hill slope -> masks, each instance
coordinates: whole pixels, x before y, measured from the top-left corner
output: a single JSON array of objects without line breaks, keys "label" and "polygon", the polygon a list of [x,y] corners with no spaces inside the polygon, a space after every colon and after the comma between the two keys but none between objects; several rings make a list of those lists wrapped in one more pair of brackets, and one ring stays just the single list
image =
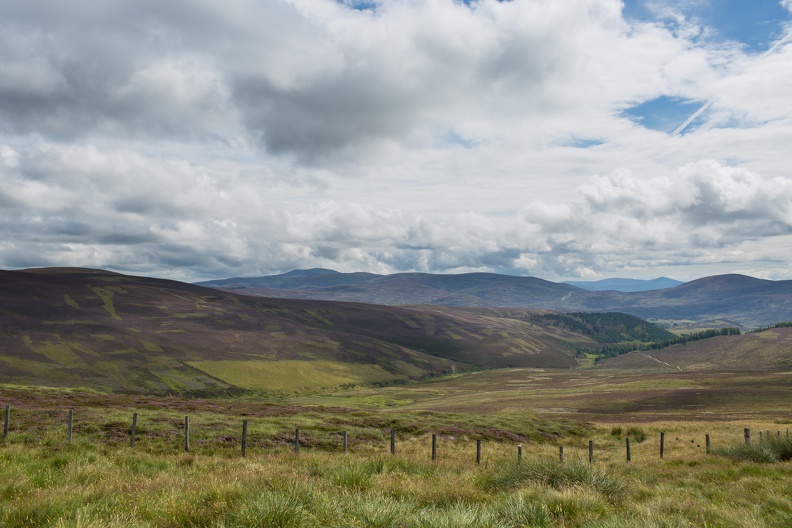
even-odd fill
[{"label": "hill slope", "polygon": [[337,300],[389,305],[422,304],[455,306],[536,308],[572,312],[623,312],[646,319],[678,321],[692,321],[700,325],[754,328],[792,319],[792,281],[769,281],[738,275],[724,275],[704,278],[666,289],[631,292],[585,290],[568,284],[559,284],[532,277],[519,277],[480,273],[453,275],[410,274],[378,275],[357,273],[346,274],[325,270],[307,270],[278,276],[245,279],[241,278],[201,283],[208,286],[255,295],[283,298]]},{"label": "hill slope", "polygon": [[426,306],[394,307],[332,302],[275,299],[247,296],[166,280],[126,276],[99,270],[71,269],[0,271],[0,382],[89,387],[119,392],[207,394],[241,389],[280,390],[362,383],[387,383],[436,375],[453,370],[501,367],[575,367],[574,349],[577,344],[593,347],[599,343],[596,332],[554,325],[536,318],[541,312],[526,310],[468,309]]},{"label": "hill slope", "polygon": [[685,371],[792,371],[792,328],[772,328],[765,331],[734,336],[719,337],[647,352],[632,352],[617,357],[605,359],[598,363],[598,368]]}]

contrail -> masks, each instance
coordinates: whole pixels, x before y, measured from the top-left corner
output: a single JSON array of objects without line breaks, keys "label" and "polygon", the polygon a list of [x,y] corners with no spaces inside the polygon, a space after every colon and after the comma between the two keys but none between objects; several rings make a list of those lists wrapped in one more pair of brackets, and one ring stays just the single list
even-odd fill
[{"label": "contrail", "polygon": [[709,100],[703,105],[695,112],[682,123],[679,127],[672,132],[672,136],[677,136],[685,129],[700,115],[705,111],[714,103],[713,99]]},{"label": "contrail", "polygon": [[[698,117],[712,105],[715,101],[714,99],[710,99],[689,117],[678,127],[672,132],[672,136],[677,136],[682,132]],[[792,30],[781,39],[778,41],[769,49],[760,56],[764,57],[776,51],[779,47],[792,38]]]}]

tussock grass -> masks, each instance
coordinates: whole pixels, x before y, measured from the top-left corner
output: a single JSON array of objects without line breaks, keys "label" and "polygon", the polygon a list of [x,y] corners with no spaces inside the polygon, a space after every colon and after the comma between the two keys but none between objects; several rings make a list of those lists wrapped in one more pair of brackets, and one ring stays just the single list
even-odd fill
[{"label": "tussock grass", "polygon": [[[133,450],[123,434],[132,410],[120,405],[104,408],[81,406],[75,413],[75,439],[66,444],[62,410],[37,407],[15,409],[12,433],[0,445],[0,523],[1,527],[198,527],[229,528],[256,526],[433,528],[438,527],[605,527],[792,526],[792,461],[756,462],[749,458],[707,455],[698,443],[710,433],[715,451],[742,439],[743,423],[711,422],[704,424],[688,422],[640,423],[648,439],[634,446],[632,463],[625,462],[623,436],[630,428],[624,423],[618,436],[610,434],[614,424],[561,428],[560,423],[534,415],[485,416],[414,411],[392,413],[313,408],[258,408],[250,402],[239,403],[250,420],[247,457],[241,457],[238,444],[239,416],[230,416],[222,401],[149,400],[150,406],[141,410],[137,441]],[[523,460],[517,464],[515,436],[492,434],[483,444],[481,465],[475,464],[476,430],[491,429],[545,441],[518,440],[523,446]],[[184,454],[179,426],[187,411],[191,416],[193,452]],[[350,452],[342,456],[337,431],[350,427]],[[295,456],[291,443],[294,425],[302,427],[303,449]],[[395,457],[388,452],[389,427],[401,427]],[[438,460],[432,461],[428,430],[438,432]],[[665,460],[658,459],[658,432],[666,432]],[[588,439],[595,440],[595,463],[589,465],[586,455]],[[767,450],[779,438],[769,437],[757,446]],[[565,446],[565,462],[558,463],[558,443]],[[758,431],[770,423],[754,423]],[[561,435],[554,431],[580,431]]]},{"label": "tussock grass", "polygon": [[611,473],[603,467],[579,461],[573,461],[562,463],[550,460],[535,459],[525,462],[506,465],[482,476],[480,484],[485,489],[515,489],[530,483],[539,484],[558,490],[582,487],[589,488],[614,501],[619,500],[626,489],[623,479]]},{"label": "tussock grass", "polygon": [[761,463],[771,463],[792,460],[792,439],[787,437],[778,437],[770,436],[760,441],[748,444],[744,443],[740,443],[733,445],[714,449],[713,454],[740,460]]}]

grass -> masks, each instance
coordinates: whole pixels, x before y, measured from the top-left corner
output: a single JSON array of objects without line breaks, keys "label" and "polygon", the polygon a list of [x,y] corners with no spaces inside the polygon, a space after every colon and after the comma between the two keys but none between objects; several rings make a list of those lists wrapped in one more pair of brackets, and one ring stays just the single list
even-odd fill
[{"label": "grass", "polygon": [[[11,432],[0,444],[0,527],[245,527],[249,526],[340,527],[605,527],[792,526],[792,461],[785,456],[764,460],[739,455],[745,426],[754,429],[754,448],[785,444],[789,416],[774,411],[779,401],[756,409],[756,415],[733,422],[715,414],[709,421],[665,419],[665,415],[604,415],[595,423],[571,420],[568,413],[537,413],[527,406],[507,407],[513,388],[503,389],[500,412],[432,410],[449,399],[466,395],[470,403],[475,376],[459,376],[456,387],[448,381],[381,390],[385,403],[397,394],[410,399],[409,389],[426,392],[405,405],[344,407],[298,405],[293,402],[319,396],[285,398],[278,404],[257,399],[199,399],[114,395],[83,389],[0,386],[0,406],[11,405]],[[553,373],[533,371],[516,382],[537,384],[526,397],[550,398],[560,380],[574,380],[577,392],[590,388],[589,398],[607,398],[600,378],[558,377]],[[65,421],[67,408],[74,408],[74,441],[66,443]],[[249,420],[247,458],[240,455],[241,420]],[[183,452],[183,416],[190,415],[191,452]],[[138,412],[136,445],[128,447],[132,412]],[[349,454],[342,455],[339,432],[349,431]],[[301,428],[301,454],[293,453],[294,428]],[[390,428],[398,431],[395,457],[389,453]],[[431,433],[438,434],[438,458],[431,461]],[[624,436],[633,439],[631,463],[625,460]],[[665,458],[659,459],[659,433],[665,432]],[[477,439],[484,439],[480,465],[475,463]],[[705,453],[704,434],[711,435],[713,457]],[[588,440],[595,445],[594,464],[587,462]],[[479,397],[498,398],[494,385]],[[564,446],[564,463],[558,462],[558,445]],[[523,459],[517,463],[517,443],[522,445]],[[371,392],[350,390],[352,396]]]},{"label": "grass", "polygon": [[769,435],[759,441],[748,443],[740,443],[718,448],[713,452],[714,454],[738,460],[742,460],[760,463],[771,463],[792,460],[792,438],[785,436],[775,436]]},{"label": "grass", "polygon": [[[740,441],[744,423],[659,422],[641,425],[647,440],[633,446],[632,463],[624,460],[622,435],[639,426],[630,423],[583,426],[529,414],[502,416],[411,411],[374,411],[270,405],[248,400],[197,400],[111,396],[89,391],[16,388],[4,387],[0,396],[7,401],[14,399],[10,435],[0,443],[0,525],[7,527],[59,526],[63,527],[122,526],[162,527],[313,526],[495,527],[546,526],[788,526],[792,518],[792,461],[768,463],[728,456],[707,456],[695,442],[707,431],[718,449]],[[72,444],[65,442],[64,404],[75,408],[75,432]],[[248,457],[242,458],[239,450],[240,418],[249,419]],[[182,451],[183,415],[191,415],[192,452]],[[127,445],[132,410],[139,412],[136,447]],[[480,465],[475,463],[475,438],[489,430]],[[342,456],[337,431],[349,429],[350,453]],[[396,456],[389,455],[389,426],[399,428]],[[430,432],[439,431],[438,460],[430,460]],[[301,427],[302,450],[295,456],[291,444],[295,426]],[[666,459],[660,460],[656,449],[660,431],[666,432]],[[595,464],[587,463],[587,439],[595,441]],[[558,444],[565,445],[565,462],[558,463]],[[774,426],[766,421],[753,424],[756,431]],[[524,458],[517,463],[517,442],[523,445]],[[770,436],[761,445],[782,439]]]},{"label": "grass", "polygon": [[376,382],[408,381],[407,376],[386,371],[382,366],[374,364],[355,363],[338,361],[318,360],[309,361],[293,360],[267,361],[195,361],[186,363],[214,377],[241,389],[264,392],[290,391],[323,388],[331,388],[344,385],[363,384],[369,385]]},{"label": "grass", "polygon": [[433,380],[416,384],[373,389],[363,388],[352,390],[299,395],[291,401],[314,405],[334,405],[366,409],[396,407],[404,410],[425,409],[491,414],[521,412],[524,408],[548,416],[563,416],[580,421],[603,422],[617,415],[629,416],[632,422],[650,422],[666,420],[681,421],[741,420],[747,416],[771,420],[789,420],[789,402],[792,397],[792,375],[788,372],[667,372],[661,373],[621,370],[498,369]]},{"label": "grass", "polygon": [[0,448],[0,468],[5,476],[0,487],[0,525],[7,527],[177,526],[246,527],[253,526],[336,527],[393,526],[417,527],[638,526],[788,526],[792,516],[792,467],[787,463],[769,465],[709,456],[679,458],[674,464],[653,459],[629,465],[621,461],[601,461],[592,465],[574,457],[562,464],[552,460],[550,447],[537,447],[518,465],[508,446],[489,446],[486,462],[476,466],[463,443],[444,443],[440,459],[433,463],[426,454],[426,437],[402,442],[397,456],[373,452],[342,455],[324,451],[304,451],[298,456],[283,450],[243,458],[219,451],[213,454],[164,453],[79,440],[71,445],[45,439],[40,443],[11,442]]}]

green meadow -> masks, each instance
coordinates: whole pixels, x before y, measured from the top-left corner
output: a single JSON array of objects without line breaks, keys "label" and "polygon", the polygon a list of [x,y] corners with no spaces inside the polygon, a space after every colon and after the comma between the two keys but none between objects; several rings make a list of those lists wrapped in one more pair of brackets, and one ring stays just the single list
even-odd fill
[{"label": "green meadow", "polygon": [[[453,376],[423,383],[377,388],[352,388],[211,399],[106,394],[85,389],[53,389],[0,385],[0,406],[10,405],[10,431],[0,444],[0,527],[139,527],[535,527],[751,527],[792,525],[792,468],[790,443],[789,376],[783,373],[658,375],[641,378],[637,373],[514,369]],[[633,411],[615,412],[640,395],[688,406],[679,409],[639,406]],[[741,412],[718,391],[722,384],[748,399]],[[72,441],[67,440],[67,409],[73,409]],[[135,446],[130,446],[132,413],[137,413]],[[241,453],[243,420],[247,421],[245,457]],[[189,451],[185,450],[185,416],[189,417]],[[744,428],[752,428],[752,444],[745,445]],[[659,456],[660,433],[664,433],[664,457]],[[342,433],[347,432],[347,453],[343,452]],[[391,431],[395,431],[395,453],[391,453]],[[300,436],[299,452],[295,452],[296,428]],[[627,437],[631,439],[629,463],[626,458]],[[706,452],[705,434],[710,437],[711,451]],[[589,462],[589,441],[593,447],[593,462]]]}]

